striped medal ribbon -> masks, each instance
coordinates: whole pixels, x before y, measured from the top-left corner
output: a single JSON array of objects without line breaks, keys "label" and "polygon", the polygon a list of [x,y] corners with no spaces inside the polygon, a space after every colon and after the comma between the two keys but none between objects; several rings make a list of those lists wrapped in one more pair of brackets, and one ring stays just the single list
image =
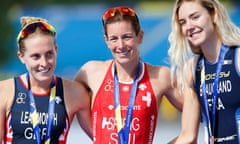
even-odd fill
[{"label": "striped medal ribbon", "polygon": [[125,125],[123,127],[123,120],[121,115],[120,102],[120,97],[119,84],[119,80],[117,75],[116,66],[115,64],[114,66],[115,70],[114,71],[114,101],[115,115],[117,123],[118,136],[119,142],[121,144],[128,144],[129,138],[130,129],[132,118],[134,102],[135,102],[135,97],[137,90],[139,73],[140,73],[141,64],[139,61],[137,69],[137,74],[134,80],[131,91],[130,96],[128,107],[128,111],[127,112]]},{"label": "striped medal ribbon", "polygon": [[217,94],[218,89],[219,75],[221,71],[224,60],[225,55],[227,51],[227,48],[223,43],[220,50],[220,52],[217,64],[216,73],[213,85],[212,103],[212,117],[210,118],[208,102],[206,90],[205,73],[204,57],[202,58],[201,63],[201,86],[203,96],[200,97],[200,98],[204,104],[204,108],[205,108],[207,122],[205,122],[207,125],[209,136],[209,142],[207,143],[210,143],[210,141],[214,141],[214,136],[215,122],[216,106],[218,97]]},{"label": "striped medal ribbon", "polygon": [[[37,144],[41,144],[40,128],[39,125],[39,117],[36,106],[33,94],[31,90],[30,81],[30,77],[28,72],[27,74],[28,90],[28,94],[30,101],[29,100],[30,106],[30,116],[32,120],[32,124],[34,132],[36,139]],[[55,99],[56,93],[56,87],[54,79],[53,79],[51,84],[51,88],[49,100],[48,114],[47,131],[47,135],[46,135],[44,144],[50,144],[51,136],[52,123],[54,118]]]}]

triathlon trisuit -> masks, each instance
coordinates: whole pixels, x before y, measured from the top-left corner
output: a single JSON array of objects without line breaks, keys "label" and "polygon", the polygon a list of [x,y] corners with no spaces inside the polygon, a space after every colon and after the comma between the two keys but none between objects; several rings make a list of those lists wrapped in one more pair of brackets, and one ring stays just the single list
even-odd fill
[{"label": "triathlon trisuit", "polygon": [[[231,47],[233,48],[229,48],[225,56],[223,64],[221,71],[219,75],[218,93],[217,95],[218,99],[216,105],[215,128],[214,133],[215,143],[222,144],[230,143],[233,144],[238,144],[238,139],[235,118],[235,114],[236,110],[240,107],[240,74],[238,68],[237,57],[238,57],[237,53],[239,49],[235,47]],[[205,70],[206,92],[208,99],[208,106],[210,118],[212,118],[212,104],[213,84],[215,77],[217,63],[211,63],[205,60]],[[201,97],[200,99],[200,82],[201,60],[199,60],[197,64],[196,75],[196,88],[199,98],[201,104],[202,116],[205,127],[205,132],[207,132],[206,121],[206,111]]]},{"label": "triathlon trisuit", "polygon": [[[139,78],[137,93],[135,97],[135,102],[131,124],[129,136],[129,144],[151,144],[153,141],[158,113],[157,110],[156,98],[151,85],[150,80],[148,73],[146,64],[142,63],[142,72]],[[114,111],[114,101],[113,68],[113,64],[111,64],[107,72],[100,88],[96,95],[92,109],[93,137],[94,144],[118,144],[118,134],[116,124],[116,119]],[[121,113],[123,121],[127,120],[126,119],[126,114],[128,107],[129,98],[132,85],[132,83],[120,82],[120,89],[120,105]]]},{"label": "triathlon trisuit", "polygon": [[[29,98],[27,95],[28,91],[26,85],[24,85],[22,79],[19,77],[14,78],[15,86],[15,93],[14,100],[7,118],[5,128],[5,140],[4,140],[6,144],[35,144],[36,142],[30,116],[29,107]],[[69,131],[69,122],[65,106],[63,92],[62,78],[56,77],[56,91],[55,106],[55,110],[53,122],[53,126],[51,132],[51,144],[66,144],[68,131]],[[43,144],[44,142],[47,131],[47,126],[46,126],[48,118],[49,92],[44,95],[33,94],[36,103],[37,111],[39,114],[39,118],[41,143]]]}]

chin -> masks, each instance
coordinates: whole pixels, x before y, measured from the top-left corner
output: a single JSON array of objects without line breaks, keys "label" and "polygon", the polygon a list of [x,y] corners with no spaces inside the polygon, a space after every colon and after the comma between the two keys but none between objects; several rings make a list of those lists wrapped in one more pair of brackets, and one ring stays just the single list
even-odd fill
[{"label": "chin", "polygon": [[116,60],[119,62],[117,63],[126,64],[132,61],[130,60],[132,59],[127,58],[123,58]]},{"label": "chin", "polygon": [[189,39],[189,41],[190,43],[196,47],[198,47],[202,45],[205,41],[206,40],[204,36],[201,37],[199,36],[191,39]]},{"label": "chin", "polygon": [[202,40],[198,39],[194,40],[189,40],[189,45],[190,45],[192,49],[196,49],[200,47],[201,47],[202,43],[203,43]]},{"label": "chin", "polygon": [[53,75],[52,71],[50,74],[50,72],[48,73],[39,75],[39,78],[45,80],[51,79]]}]

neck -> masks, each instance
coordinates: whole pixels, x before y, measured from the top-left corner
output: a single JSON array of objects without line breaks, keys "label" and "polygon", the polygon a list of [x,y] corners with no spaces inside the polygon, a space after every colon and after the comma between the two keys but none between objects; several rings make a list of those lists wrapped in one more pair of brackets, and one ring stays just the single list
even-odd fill
[{"label": "neck", "polygon": [[51,86],[52,80],[53,79],[51,79],[44,81],[38,81],[33,78],[32,79],[30,75],[29,80],[29,82],[27,82],[28,87],[30,87],[30,88],[33,93],[37,93],[39,94],[49,92]]},{"label": "neck", "polygon": [[34,85],[36,84],[32,85],[31,86],[31,90],[33,93],[44,94],[50,91],[51,87],[50,89],[50,84],[49,83],[45,85],[47,86],[39,85],[40,84]]},{"label": "neck", "polygon": [[116,63],[116,70],[118,77],[119,81],[127,82],[131,82],[135,79],[138,72],[138,63],[139,61],[136,62],[131,64],[125,65],[121,65],[123,64]]},{"label": "neck", "polygon": [[202,51],[206,60],[208,60],[208,61],[213,63],[218,61],[218,59],[222,43],[220,40],[221,39],[216,39],[218,40],[211,40],[213,41],[208,43],[210,44],[204,44],[206,45],[202,46]]}]

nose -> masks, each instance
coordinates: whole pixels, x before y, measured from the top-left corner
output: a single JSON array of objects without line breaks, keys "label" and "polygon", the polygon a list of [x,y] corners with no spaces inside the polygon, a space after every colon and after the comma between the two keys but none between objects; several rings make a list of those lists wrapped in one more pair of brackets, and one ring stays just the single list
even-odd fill
[{"label": "nose", "polygon": [[47,66],[48,60],[46,57],[42,56],[40,60],[40,65],[44,67],[45,66]]},{"label": "nose", "polygon": [[187,21],[184,28],[184,31],[186,35],[190,35],[194,30],[194,27],[191,21]]},{"label": "nose", "polygon": [[124,45],[124,41],[121,37],[120,39],[119,37],[118,42],[117,44],[119,48],[123,48],[125,44]]}]

